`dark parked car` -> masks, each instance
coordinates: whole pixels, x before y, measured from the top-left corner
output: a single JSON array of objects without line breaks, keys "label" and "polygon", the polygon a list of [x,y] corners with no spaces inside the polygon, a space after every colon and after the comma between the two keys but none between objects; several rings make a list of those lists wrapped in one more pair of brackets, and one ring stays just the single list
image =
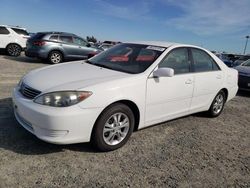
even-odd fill
[{"label": "dark parked car", "polygon": [[42,59],[48,59],[51,63],[56,64],[66,60],[83,59],[87,59],[95,55],[101,51],[101,50],[93,47],[86,41],[80,37],[74,34],[69,33],[57,32],[39,32],[32,36],[27,42],[27,50],[25,51],[25,55],[29,57],[34,57]]},{"label": "dark parked car", "polygon": [[228,67],[232,67],[232,64],[233,62],[230,57],[229,54],[221,53],[217,54],[216,53],[217,57],[219,57]]},{"label": "dark parked car", "polygon": [[243,90],[249,90],[250,92],[250,59],[244,62],[240,65],[234,68],[237,70],[238,70],[239,77],[238,84],[239,88]]},{"label": "dark parked car", "polygon": [[250,55],[245,55],[243,56],[242,56],[237,60],[233,62],[233,67],[239,66],[241,64],[245,61],[249,59],[250,59]]}]

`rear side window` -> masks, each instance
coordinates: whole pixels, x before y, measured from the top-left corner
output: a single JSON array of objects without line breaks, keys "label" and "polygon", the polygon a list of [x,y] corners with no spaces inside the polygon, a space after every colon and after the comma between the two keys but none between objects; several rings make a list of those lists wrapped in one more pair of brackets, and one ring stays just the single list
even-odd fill
[{"label": "rear side window", "polygon": [[10,33],[5,27],[0,26],[0,34],[6,35]]},{"label": "rear side window", "polygon": [[213,59],[204,51],[199,49],[195,49],[193,48],[191,49],[194,63],[194,68],[195,72],[204,72],[209,71],[220,70],[220,69]]},{"label": "rear side window", "polygon": [[179,49],[175,49],[170,52],[159,65],[159,67],[163,67],[170,68],[174,69],[174,74],[178,74],[189,73],[190,71],[190,63],[189,59],[188,52],[187,48],[177,48]]},{"label": "rear side window", "polygon": [[27,31],[23,29],[11,28],[13,30],[18,34],[23,35],[29,35]]},{"label": "rear side window", "polygon": [[49,39],[50,40],[54,41],[58,41],[58,35],[51,35]]},{"label": "rear side window", "polygon": [[72,36],[59,36],[60,41],[62,41],[68,43],[73,43],[73,39]]}]

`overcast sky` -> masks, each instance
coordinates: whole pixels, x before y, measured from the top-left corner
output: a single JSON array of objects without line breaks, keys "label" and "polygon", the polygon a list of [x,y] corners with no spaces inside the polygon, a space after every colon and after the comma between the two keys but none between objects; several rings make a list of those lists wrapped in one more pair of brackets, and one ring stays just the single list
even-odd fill
[{"label": "overcast sky", "polygon": [[[72,32],[83,37],[87,35],[93,35],[100,40],[136,41],[141,40],[161,40],[198,45],[208,49],[213,50],[242,53],[246,41],[245,36],[250,34],[250,0],[151,0],[57,0],[0,0],[0,24],[18,25],[27,28],[29,32],[48,31],[61,31]],[[247,49],[247,53],[250,53],[250,43]]]}]

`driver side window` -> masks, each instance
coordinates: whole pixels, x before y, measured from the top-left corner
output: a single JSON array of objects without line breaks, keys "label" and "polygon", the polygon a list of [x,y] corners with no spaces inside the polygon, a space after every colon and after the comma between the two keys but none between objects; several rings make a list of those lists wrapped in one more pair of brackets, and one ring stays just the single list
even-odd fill
[{"label": "driver side window", "polygon": [[87,42],[82,39],[78,37],[74,37],[74,44],[82,46],[87,46]]},{"label": "driver side window", "polygon": [[190,71],[190,62],[188,56],[188,52],[187,48],[179,48],[171,51],[163,60],[159,65],[159,68],[170,68],[174,69],[174,74],[178,74],[189,73]]}]

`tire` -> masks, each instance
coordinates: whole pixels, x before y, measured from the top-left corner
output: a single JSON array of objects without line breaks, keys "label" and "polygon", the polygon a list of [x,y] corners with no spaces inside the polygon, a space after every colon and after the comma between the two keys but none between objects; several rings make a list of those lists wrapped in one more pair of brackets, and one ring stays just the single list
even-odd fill
[{"label": "tire", "polygon": [[63,56],[61,52],[57,51],[53,51],[49,53],[48,59],[51,64],[57,64],[62,62],[63,60]]},{"label": "tire", "polygon": [[18,55],[19,57],[22,51],[22,49],[20,45],[16,44],[12,43],[14,44],[9,44],[6,48],[7,54],[11,56],[17,57]]},{"label": "tire", "polygon": [[211,105],[209,110],[208,111],[208,115],[211,117],[216,117],[220,115],[224,108],[224,107],[226,100],[226,96],[225,92],[221,90],[215,97]]},{"label": "tire", "polygon": [[91,141],[94,145],[99,151],[111,151],[119,148],[123,146],[128,140],[132,133],[134,129],[135,120],[134,115],[132,111],[129,107],[125,105],[120,103],[115,103],[117,104],[112,105],[104,110],[101,114],[97,120],[92,133]]}]

